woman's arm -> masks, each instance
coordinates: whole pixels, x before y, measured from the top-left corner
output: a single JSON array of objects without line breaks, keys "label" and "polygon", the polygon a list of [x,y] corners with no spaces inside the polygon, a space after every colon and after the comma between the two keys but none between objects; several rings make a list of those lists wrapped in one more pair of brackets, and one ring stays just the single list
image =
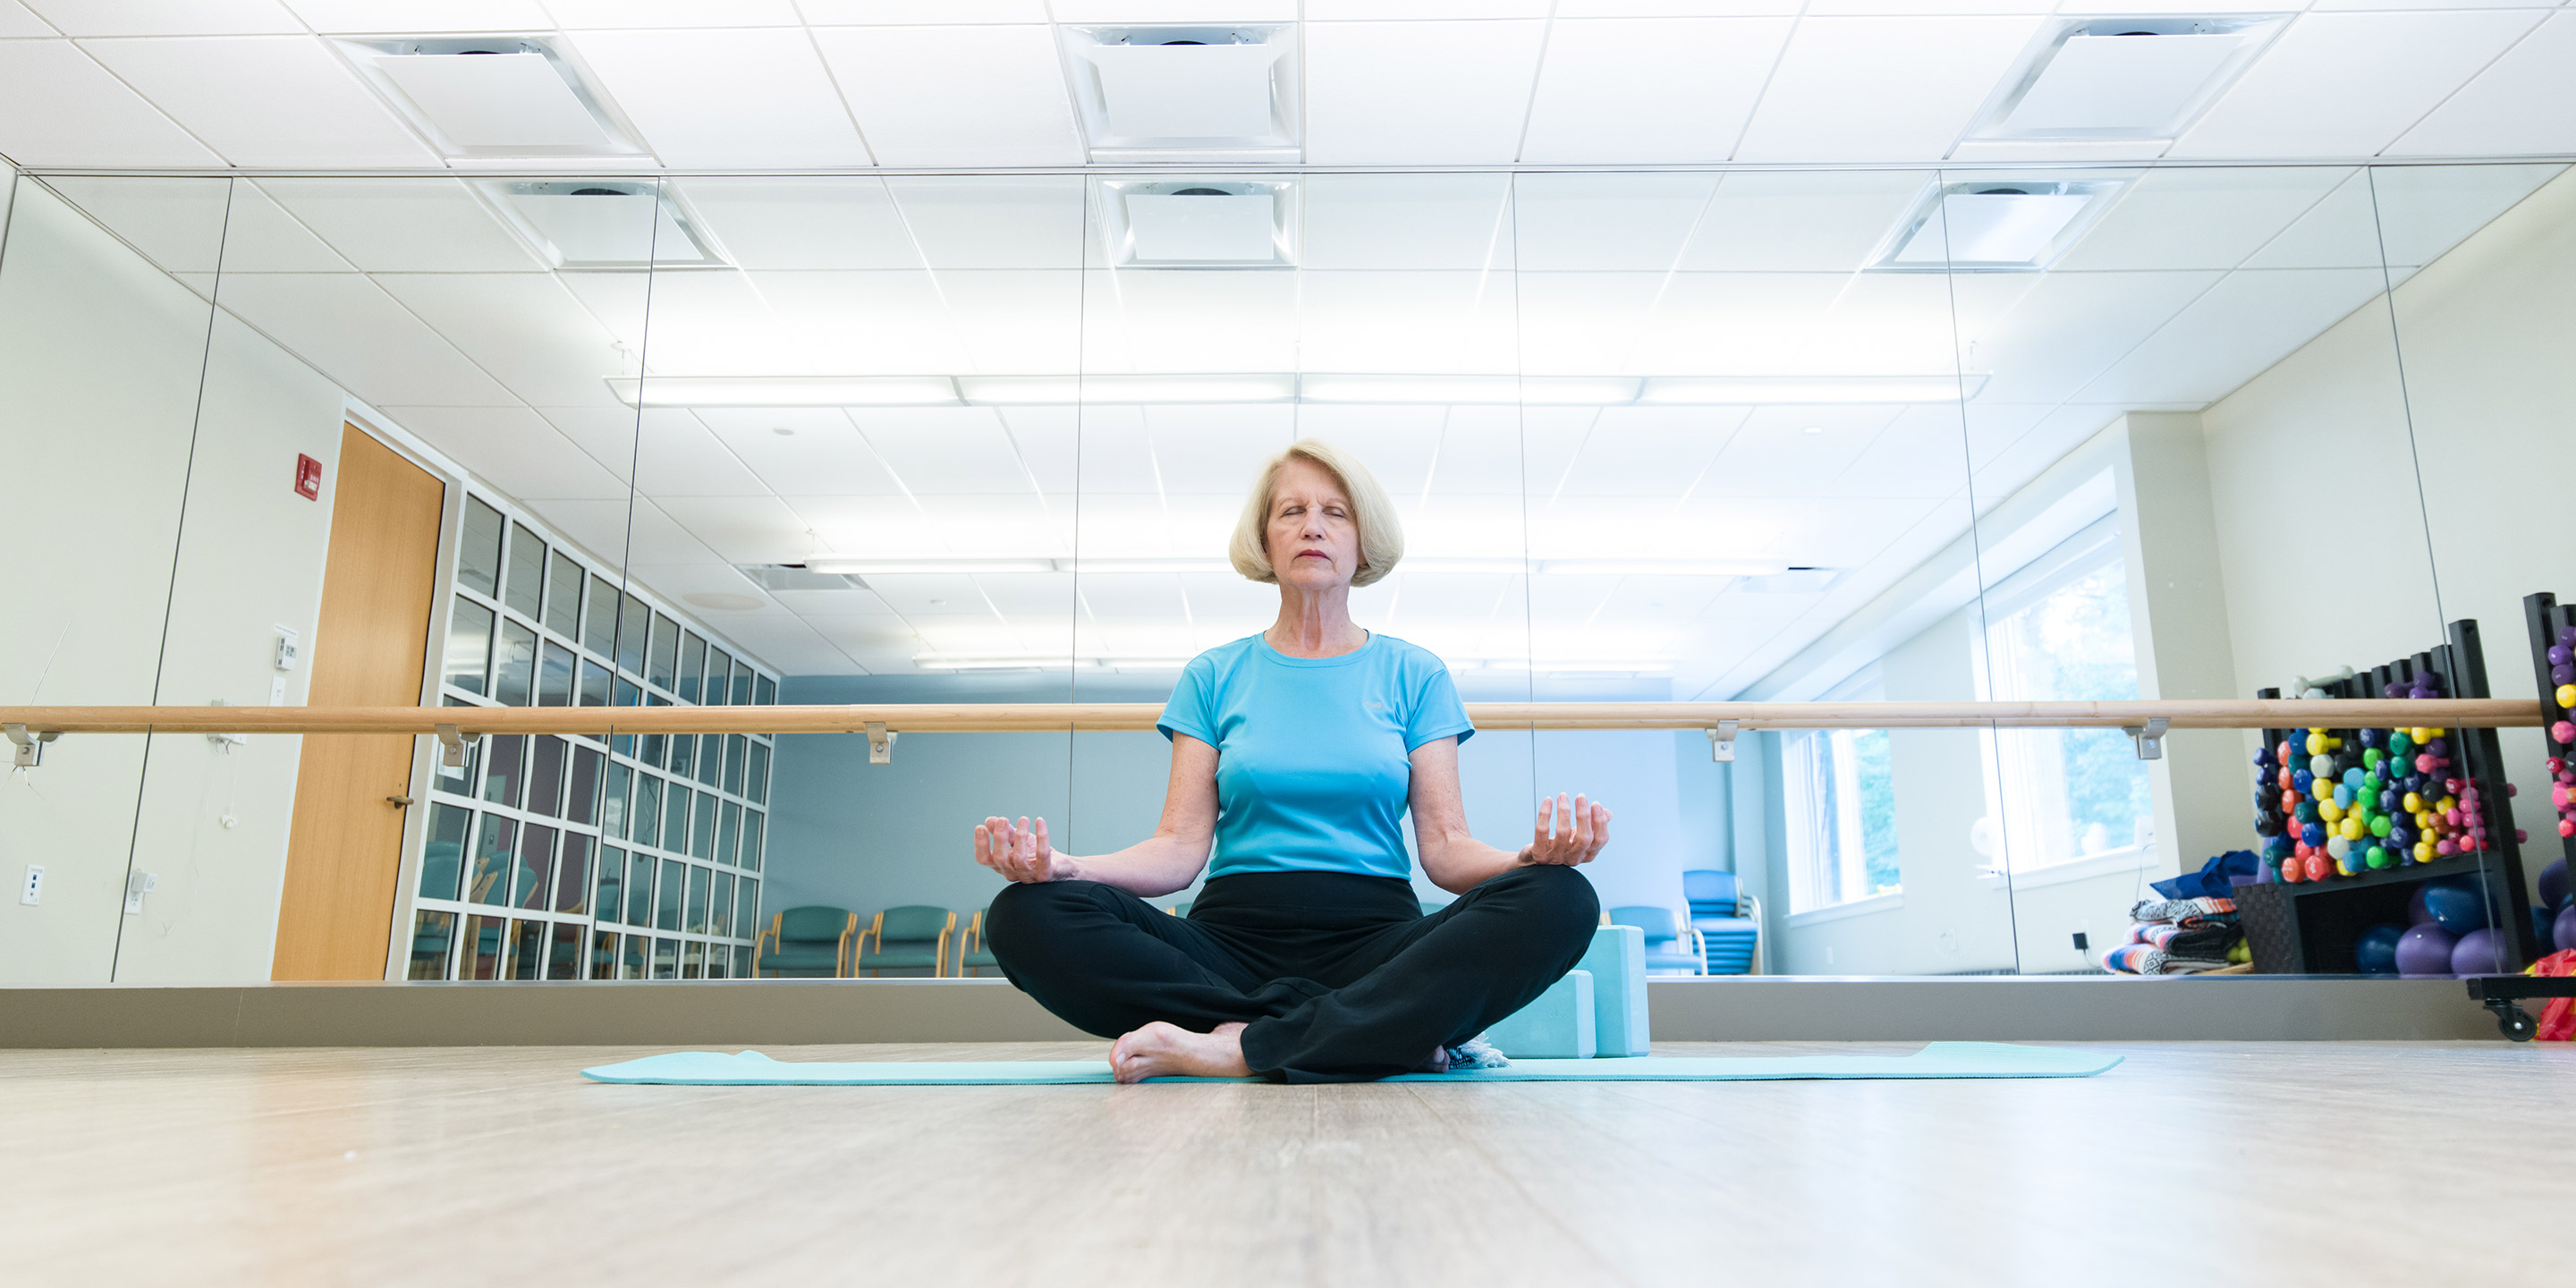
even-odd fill
[{"label": "woman's arm", "polygon": [[1450,737],[1423,744],[1412,753],[1410,799],[1418,848],[1425,873],[1440,888],[1460,895],[1489,878],[1515,867],[1539,864],[1577,865],[1591,861],[1607,843],[1607,828],[1611,815],[1606,806],[1580,796],[1552,798],[1541,803],[1532,843],[1516,853],[1502,851],[1472,838],[1466,822],[1458,776],[1457,739]]},{"label": "woman's arm", "polygon": [[1015,882],[1033,883],[1077,879],[1103,882],[1142,897],[1156,897],[1186,888],[1204,868],[1210,853],[1217,813],[1216,772],[1218,757],[1213,746],[1187,735],[1175,734],[1165,810],[1153,837],[1113,853],[1086,857],[1060,853],[1050,847],[1044,818],[1011,820],[992,816],[974,829],[976,861]]}]

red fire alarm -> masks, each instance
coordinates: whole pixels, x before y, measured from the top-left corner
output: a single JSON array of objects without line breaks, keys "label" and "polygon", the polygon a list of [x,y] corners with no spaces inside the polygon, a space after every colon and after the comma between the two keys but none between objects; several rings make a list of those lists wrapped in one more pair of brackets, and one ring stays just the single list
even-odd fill
[{"label": "red fire alarm", "polygon": [[309,455],[299,454],[297,458],[294,492],[309,500],[318,500],[323,470],[321,462]]}]

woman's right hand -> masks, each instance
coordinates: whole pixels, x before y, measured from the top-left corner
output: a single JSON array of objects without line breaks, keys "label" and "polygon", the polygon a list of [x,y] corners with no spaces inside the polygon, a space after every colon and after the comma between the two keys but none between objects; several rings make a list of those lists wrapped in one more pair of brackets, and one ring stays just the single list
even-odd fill
[{"label": "woman's right hand", "polygon": [[1073,857],[1055,852],[1048,842],[1047,825],[1042,817],[1034,821],[1024,816],[1015,824],[1007,818],[990,817],[974,829],[975,860],[1013,882],[1034,883],[1074,879],[1078,874]]}]

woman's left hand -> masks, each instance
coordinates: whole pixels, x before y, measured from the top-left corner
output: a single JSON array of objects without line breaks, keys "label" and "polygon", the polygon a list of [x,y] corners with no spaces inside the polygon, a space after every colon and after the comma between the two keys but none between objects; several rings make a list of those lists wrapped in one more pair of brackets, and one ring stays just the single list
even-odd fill
[{"label": "woman's left hand", "polygon": [[1607,843],[1607,829],[1612,815],[1606,805],[1589,801],[1579,793],[1569,798],[1562,794],[1542,802],[1536,821],[1533,841],[1515,856],[1522,865],[1579,865],[1593,860]]}]

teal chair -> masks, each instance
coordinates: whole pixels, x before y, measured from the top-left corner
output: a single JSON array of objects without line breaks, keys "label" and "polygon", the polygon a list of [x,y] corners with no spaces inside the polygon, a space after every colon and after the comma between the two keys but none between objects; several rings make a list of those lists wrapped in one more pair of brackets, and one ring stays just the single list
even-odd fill
[{"label": "teal chair", "polygon": [[998,965],[985,938],[985,923],[989,909],[980,909],[972,914],[960,947],[957,971],[958,977],[966,977],[969,972],[989,968],[998,970]]},{"label": "teal chair", "polygon": [[1742,893],[1735,873],[1715,870],[1693,870],[1683,872],[1684,893],[1689,906],[1691,926],[1700,933],[1708,973],[1718,975],[1761,974],[1761,929],[1759,901]]},{"label": "teal chair", "polygon": [[1605,924],[1637,927],[1643,932],[1647,972],[1707,973],[1705,958],[1696,929],[1681,920],[1672,909],[1654,906],[1624,906],[1611,909],[1605,914]]},{"label": "teal chair", "polygon": [[793,977],[846,977],[854,973],[852,967],[859,929],[856,914],[840,907],[802,906],[777,913],[756,944],[755,976],[766,978]]},{"label": "teal chair", "polygon": [[932,977],[944,974],[948,945],[957,924],[954,911],[919,904],[886,909],[875,916],[868,930],[859,936],[856,966],[876,976],[884,969],[926,968]]}]

